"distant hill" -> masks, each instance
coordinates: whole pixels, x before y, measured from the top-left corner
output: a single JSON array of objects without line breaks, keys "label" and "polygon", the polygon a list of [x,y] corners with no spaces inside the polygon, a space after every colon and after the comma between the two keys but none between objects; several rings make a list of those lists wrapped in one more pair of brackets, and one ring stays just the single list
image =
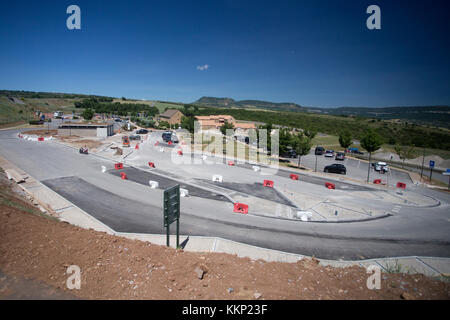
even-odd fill
[{"label": "distant hill", "polygon": [[304,112],[349,117],[357,117],[370,118],[384,120],[392,120],[396,119],[409,122],[425,125],[430,125],[438,127],[450,128],[450,106],[417,106],[370,108],[368,107],[349,107],[327,108],[307,107],[292,103],[287,102],[283,103],[278,103],[255,100],[245,100],[237,101],[231,98],[203,97],[193,103],[194,104],[207,107],[226,108],[261,109],[276,111],[283,111]]},{"label": "distant hill", "polygon": [[206,106],[211,107],[243,108],[250,109],[263,109],[277,111],[283,111],[306,112],[307,109],[297,104],[288,102],[278,103],[256,100],[245,100],[237,101],[231,98],[202,97],[198,100],[193,103],[193,104]]}]

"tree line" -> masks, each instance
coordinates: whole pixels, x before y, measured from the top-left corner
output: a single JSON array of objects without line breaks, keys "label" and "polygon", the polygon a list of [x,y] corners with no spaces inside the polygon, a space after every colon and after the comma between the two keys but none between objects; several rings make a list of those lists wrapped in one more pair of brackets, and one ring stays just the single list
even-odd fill
[{"label": "tree line", "polygon": [[[83,117],[88,120],[92,118],[94,112],[101,114],[112,114],[122,116],[137,116],[138,113],[143,113],[144,117],[152,117],[158,114],[159,112],[157,108],[144,104],[133,103],[105,102],[103,100],[96,98],[83,99],[85,100],[75,102],[74,104],[76,108],[81,108],[85,109],[83,113]],[[88,119],[84,116],[86,115],[89,119]],[[89,117],[92,114],[90,118]]]}]

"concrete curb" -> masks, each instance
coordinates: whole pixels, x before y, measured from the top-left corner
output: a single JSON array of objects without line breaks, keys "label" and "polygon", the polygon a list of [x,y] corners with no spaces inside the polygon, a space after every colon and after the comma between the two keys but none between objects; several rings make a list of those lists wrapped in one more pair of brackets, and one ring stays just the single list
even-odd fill
[{"label": "concrete curb", "polygon": [[[215,237],[192,236],[180,235],[181,240],[186,242],[183,250],[195,252],[217,252],[230,254],[234,254],[240,257],[247,257],[255,260],[260,259],[268,261],[294,263],[304,258],[310,258],[304,255],[284,252],[241,243],[231,240]],[[376,265],[386,272],[415,273],[421,273],[428,276],[437,277],[450,273],[450,258],[428,257],[411,256],[407,257],[397,257],[389,258],[369,259],[357,261],[342,261],[319,259],[319,263],[323,266],[342,267],[357,265],[364,267],[371,265]],[[87,213],[75,205],[30,176],[29,176],[35,185],[33,188],[40,187],[55,195],[50,200],[58,197],[63,199],[72,205],[60,209],[60,220],[67,222],[82,228],[105,232],[109,234],[153,243],[159,245],[165,245],[166,235],[155,234],[124,233],[115,231]],[[21,170],[7,160],[0,157],[1,162],[21,173]],[[21,187],[27,191],[26,186]]]}]

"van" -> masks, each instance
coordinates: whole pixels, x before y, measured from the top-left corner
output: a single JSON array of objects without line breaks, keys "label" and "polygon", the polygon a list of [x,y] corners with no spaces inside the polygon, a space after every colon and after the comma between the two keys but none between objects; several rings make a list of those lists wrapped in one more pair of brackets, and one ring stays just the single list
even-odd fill
[{"label": "van", "polygon": [[325,149],[323,147],[319,146],[315,148],[315,155],[323,155],[325,153]]}]

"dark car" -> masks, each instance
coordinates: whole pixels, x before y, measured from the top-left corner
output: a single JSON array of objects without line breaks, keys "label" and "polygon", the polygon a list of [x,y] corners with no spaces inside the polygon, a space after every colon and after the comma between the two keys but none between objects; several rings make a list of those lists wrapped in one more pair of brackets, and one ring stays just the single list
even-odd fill
[{"label": "dark car", "polygon": [[315,155],[323,155],[325,153],[325,149],[323,147],[319,146],[315,148]]},{"label": "dark car", "polygon": [[169,131],[165,131],[162,135],[162,138],[164,142],[168,142],[171,141],[173,143],[179,143],[179,141],[177,137],[173,132]]},{"label": "dark car", "polygon": [[341,152],[337,152],[336,155],[335,160],[342,160],[342,162],[345,158],[345,153]]},{"label": "dark car", "polygon": [[141,137],[138,135],[131,135],[130,137],[129,135],[129,140],[141,140]]},{"label": "dark car", "polygon": [[140,129],[136,131],[136,134],[147,134],[150,132],[146,129]]},{"label": "dark car", "polygon": [[297,158],[297,154],[295,150],[289,149],[291,150],[287,150],[282,156],[286,158]]},{"label": "dark car", "polygon": [[167,142],[171,141],[172,136],[172,132],[168,131],[167,131],[163,133],[162,136],[163,141]]},{"label": "dark car", "polygon": [[328,166],[327,165],[324,169],[324,172],[331,173],[346,174],[346,168],[344,165],[340,164],[333,164]]}]

